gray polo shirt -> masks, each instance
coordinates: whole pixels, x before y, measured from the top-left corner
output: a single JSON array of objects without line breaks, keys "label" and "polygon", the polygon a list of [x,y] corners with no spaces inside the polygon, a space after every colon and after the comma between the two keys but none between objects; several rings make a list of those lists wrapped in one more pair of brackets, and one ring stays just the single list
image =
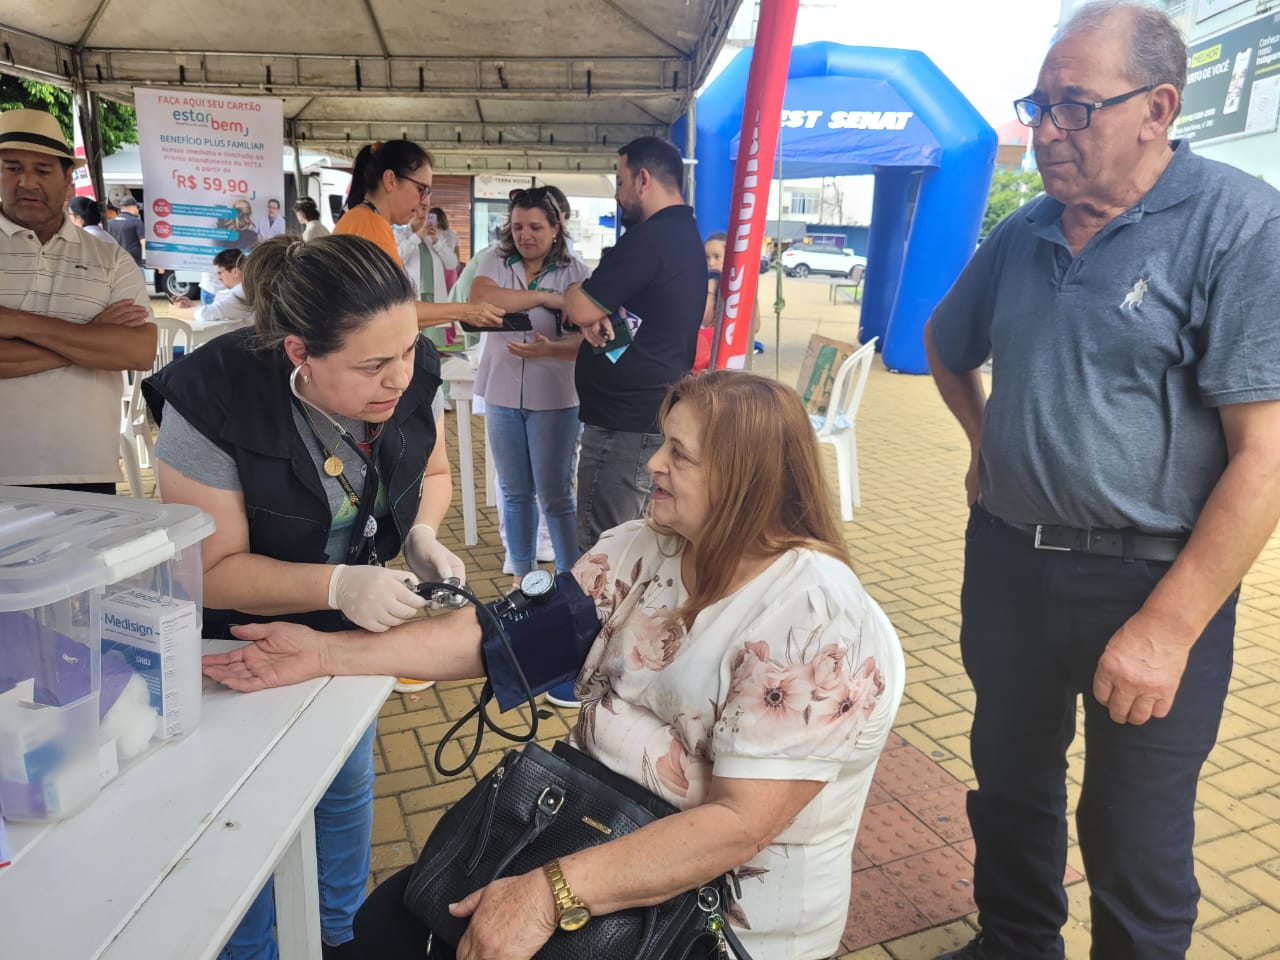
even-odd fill
[{"label": "gray polo shirt", "polygon": [[[533,342],[538,333],[553,341],[563,336],[552,312],[542,307],[527,309],[533,330],[527,333],[486,333],[474,389],[488,404],[530,410],[558,410],[579,406],[574,381],[574,361],[555,358],[522,359],[507,350],[508,342]],[[522,260],[517,253],[504,258],[496,244],[480,256],[476,277],[488,277],[500,288],[515,290],[541,290],[562,294],[571,284],[583,282],[591,272],[584,262],[575,258],[564,264],[543,271],[533,278],[527,278]]]},{"label": "gray polo shirt", "polygon": [[1280,192],[1236,168],[1195,156],[1182,141],[1160,179],[1138,203],[1106,225],[1073,257],[1061,228],[1062,204],[1044,195],[1011,214],[993,230],[932,316],[931,327],[940,360],[953,372],[969,371],[992,359],[992,391],[985,411],[979,470],[980,497],[987,510],[1008,521],[1177,533],[1189,533],[1227,462],[1218,406],[1280,398]]}]

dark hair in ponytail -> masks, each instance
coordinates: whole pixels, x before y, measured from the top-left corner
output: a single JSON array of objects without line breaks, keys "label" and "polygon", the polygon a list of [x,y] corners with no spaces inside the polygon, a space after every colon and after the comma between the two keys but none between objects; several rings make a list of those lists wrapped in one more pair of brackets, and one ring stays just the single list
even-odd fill
[{"label": "dark hair in ponytail", "polygon": [[265,350],[279,347],[288,335],[299,336],[310,355],[321,357],[340,349],[349,333],[364,326],[375,314],[399,304],[413,302],[413,290],[403,268],[375,244],[361,237],[349,234],[327,236],[304,244],[301,240],[280,235],[259,244],[243,266],[244,299],[255,318],[257,348]]},{"label": "dark hair in ponytail", "polygon": [[363,201],[368,193],[377,190],[385,172],[390,171],[400,177],[411,175],[425,165],[432,166],[433,161],[429,153],[417,144],[407,140],[393,140],[366,145],[360,150],[353,163],[352,180],[347,199],[347,208],[352,209]]}]

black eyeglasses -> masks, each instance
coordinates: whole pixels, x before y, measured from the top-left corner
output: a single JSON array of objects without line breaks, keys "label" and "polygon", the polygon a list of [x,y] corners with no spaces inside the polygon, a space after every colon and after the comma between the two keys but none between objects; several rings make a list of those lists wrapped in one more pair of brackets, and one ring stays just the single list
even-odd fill
[{"label": "black eyeglasses", "polygon": [[1043,104],[1031,98],[1025,98],[1013,101],[1018,121],[1030,128],[1040,127],[1046,115],[1058,129],[1065,131],[1078,131],[1089,127],[1094,111],[1119,104],[1154,88],[1155,84],[1148,84],[1122,94],[1095,102],[1086,102],[1066,100],[1051,104]]},{"label": "black eyeglasses", "polygon": [[553,221],[561,219],[561,212],[555,197],[546,186],[513,190],[509,195],[509,203],[511,207],[520,206],[528,208],[535,207],[543,209],[550,217],[554,213]]},{"label": "black eyeglasses", "polygon": [[430,196],[432,192],[432,187],[406,175],[399,175],[401,179],[405,180],[415,185],[417,188],[420,200],[424,200]]},{"label": "black eyeglasses", "polygon": [[535,204],[544,202],[550,195],[549,189],[543,187],[537,187],[514,190],[509,195],[509,202],[513,203],[531,203]]}]

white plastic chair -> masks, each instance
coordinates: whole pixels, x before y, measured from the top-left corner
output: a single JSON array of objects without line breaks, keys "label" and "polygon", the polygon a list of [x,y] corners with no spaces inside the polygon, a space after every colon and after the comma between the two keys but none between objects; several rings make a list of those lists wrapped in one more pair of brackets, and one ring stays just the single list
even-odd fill
[{"label": "white plastic chair", "polygon": [[182,345],[184,353],[190,352],[197,343],[190,323],[182,319],[171,317],[154,317],[154,322],[158,331],[156,357],[149,373],[156,373],[174,359],[174,346]]},{"label": "white plastic chair", "polygon": [[818,442],[832,444],[836,454],[841,512],[842,521],[852,521],[854,507],[860,506],[860,487],[858,473],[855,420],[874,356],[877,337],[873,338],[844,360],[835,377],[825,417],[820,423],[815,422]]},{"label": "white plastic chair", "polygon": [[174,346],[181,344],[185,352],[194,349],[196,341],[190,324],[181,319],[169,317],[157,317],[153,320],[157,328],[157,342],[156,355],[149,371],[134,371],[132,384],[128,372],[122,372],[123,387],[120,435],[120,453],[132,497],[145,498],[141,480],[141,469],[153,465],[153,424],[141,395],[141,381],[147,376],[160,370],[174,359]]},{"label": "white plastic chair", "polygon": [[141,468],[154,464],[152,430],[152,422],[141,394],[141,382],[149,374],[143,371],[133,373],[134,381],[129,385],[127,374],[124,375],[126,388],[129,392],[125,402],[120,431],[120,453],[131,496],[143,500],[146,496],[141,477]]}]

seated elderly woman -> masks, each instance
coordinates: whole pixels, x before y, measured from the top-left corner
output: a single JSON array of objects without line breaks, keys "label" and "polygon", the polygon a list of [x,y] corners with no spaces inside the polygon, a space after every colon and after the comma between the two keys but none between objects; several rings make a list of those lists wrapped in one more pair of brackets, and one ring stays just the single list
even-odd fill
[{"label": "seated elderly woman", "polygon": [[[568,886],[594,916],[664,900],[730,870],[739,878],[742,896],[729,916],[754,960],[818,960],[836,952],[845,923],[851,880],[851,853],[871,778],[902,693],[905,667],[896,633],[854,575],[822,478],[812,429],[794,390],[749,372],[717,371],[677,383],[659,415],[665,441],[649,463],[654,479],[652,516],[609,530],[572,570],[583,591],[595,601],[601,627],[576,680],[582,708],[572,739],[581,750],[668,800],[681,811],[617,839],[559,858]],[[235,689],[252,690],[329,674],[411,674],[448,680],[481,676],[481,627],[469,608],[402,625],[383,634],[316,634],[295,625],[251,625],[236,631],[252,645],[205,659],[206,674]],[[532,958],[558,926],[557,902],[543,869],[494,881],[449,908],[454,915],[472,918],[455,955],[462,960]],[[356,917],[359,956],[421,958],[429,933],[401,904],[408,870],[382,883]]]}]

